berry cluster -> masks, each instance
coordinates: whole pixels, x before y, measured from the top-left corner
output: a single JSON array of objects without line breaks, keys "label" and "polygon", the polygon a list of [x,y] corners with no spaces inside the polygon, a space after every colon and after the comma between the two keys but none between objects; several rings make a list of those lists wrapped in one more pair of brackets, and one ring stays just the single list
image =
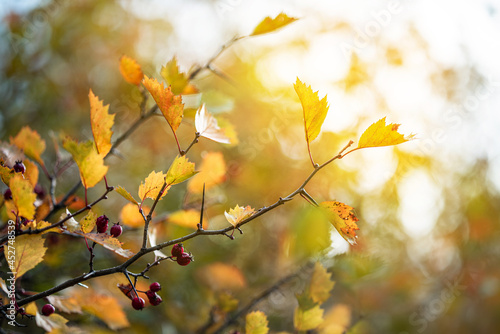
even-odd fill
[{"label": "berry cluster", "polygon": [[[155,306],[159,305],[162,301],[162,298],[156,293],[161,290],[161,286],[159,282],[155,282],[150,285],[150,289],[147,291],[145,293],[151,305]],[[132,307],[137,310],[142,310],[145,306],[145,302],[143,298],[139,297],[136,297],[132,299]]]},{"label": "berry cluster", "polygon": [[[102,215],[97,218],[96,222],[97,232],[100,233],[106,233],[108,229],[108,225],[109,219],[106,215]],[[121,235],[123,230],[121,225],[119,225],[119,221],[111,227],[110,231],[110,235],[116,238],[120,236]]]},{"label": "berry cluster", "polygon": [[183,245],[179,243],[180,244],[175,244],[172,248],[171,253],[172,257],[176,259],[177,263],[182,266],[186,266],[187,265],[192,261],[194,260],[192,254],[184,251]]}]

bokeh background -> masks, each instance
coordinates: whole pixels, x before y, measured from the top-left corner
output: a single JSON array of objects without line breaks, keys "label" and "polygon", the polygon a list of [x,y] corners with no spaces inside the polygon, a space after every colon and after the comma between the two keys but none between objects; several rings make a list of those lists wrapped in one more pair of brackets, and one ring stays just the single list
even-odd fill
[{"label": "bokeh background", "polygon": [[[49,144],[52,133],[65,133],[82,140],[91,138],[87,96],[90,87],[116,113],[115,133],[122,133],[138,116],[140,92],[122,80],[117,63],[123,53],[137,59],[147,76],[160,78],[159,69],[175,56],[184,72],[207,63],[232,37],[248,35],[263,18],[283,12],[300,19],[277,32],[238,41],[212,63],[223,76],[204,70],[194,81],[210,111],[234,123],[239,140],[238,145],[226,146],[203,140],[190,151],[190,159],[198,163],[205,151],[222,151],[228,167],[227,182],[209,193],[208,218],[212,227],[225,226],[223,211],[238,204],[259,208],[296,189],[310,172],[300,104],[292,86],[297,77],[327,98],[331,108],[320,137],[311,147],[318,162],[332,158],[350,139],[355,141],[370,124],[385,116],[390,123],[401,123],[400,132],[416,134],[417,140],[397,146],[359,150],[321,172],[306,189],[317,201],[338,200],[354,207],[359,218],[359,245],[351,248],[331,227],[312,213],[309,204],[298,199],[249,224],[235,241],[222,237],[197,238],[186,244],[197,260],[186,268],[170,265],[159,267],[150,276],[164,285],[162,307],[134,313],[122,296],[132,326],[124,332],[177,333],[192,332],[204,325],[219,292],[229,290],[242,304],[312,257],[325,263],[337,283],[326,308],[346,305],[349,333],[488,333],[500,331],[500,137],[500,24],[499,1],[404,1],[249,1],[245,0],[183,1],[68,1],[9,1],[0,3],[0,136],[5,142],[25,125],[37,130]],[[108,182],[123,185],[132,192],[151,170],[167,170],[177,148],[166,123],[159,117],[147,122],[120,147],[120,156],[109,160]],[[36,290],[46,289],[55,283],[46,273],[60,268],[61,280],[81,273],[88,261],[84,245],[62,237],[53,241],[48,260],[25,279]],[[293,331],[294,293],[300,292],[302,281],[296,279],[256,305],[268,314],[271,331]],[[218,262],[233,264],[244,274],[244,284],[222,287],[206,279],[205,266]],[[158,216],[178,209],[185,200],[185,185],[172,193],[158,209]],[[124,201],[114,194],[99,209],[117,221]],[[160,241],[185,234],[188,230],[159,221]],[[58,195],[68,190],[78,178],[77,169],[69,169],[59,182]],[[192,117],[179,130],[180,141],[186,147],[193,137]],[[139,232],[130,231],[123,236],[132,249]],[[94,286],[115,294],[110,279]],[[51,144],[43,156],[48,166],[55,153]],[[102,253],[101,267],[117,263]],[[75,323],[91,325],[92,319],[74,318]]]}]

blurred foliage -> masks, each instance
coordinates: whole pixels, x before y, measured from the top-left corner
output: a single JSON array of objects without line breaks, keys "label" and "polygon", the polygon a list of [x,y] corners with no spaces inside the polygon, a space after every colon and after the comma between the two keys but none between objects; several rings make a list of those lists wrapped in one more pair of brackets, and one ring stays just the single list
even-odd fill
[{"label": "blurred foliage", "polygon": [[[241,235],[236,231],[234,241],[221,236],[197,238],[187,241],[185,246],[196,258],[187,268],[165,262],[150,271],[151,280],[161,282],[163,303],[158,307],[135,312],[116,287],[116,281],[106,277],[89,282],[94,289],[116,296],[126,311],[131,327],[123,333],[191,333],[207,324],[215,304],[233,310],[235,301],[242,305],[286,275],[297,270],[310,258],[321,260],[333,275],[336,285],[332,296],[323,306],[328,312],[342,303],[353,315],[347,333],[494,333],[500,326],[499,237],[500,195],[487,178],[489,159],[470,160],[462,167],[460,158],[438,157],[410,145],[396,148],[377,148],[354,153],[323,171],[308,185],[308,191],[317,201],[338,200],[353,206],[359,218],[359,246],[349,247],[328,223],[321,220],[305,201],[296,199],[245,226]],[[49,169],[55,155],[50,134],[63,132],[81,140],[91,139],[87,94],[90,87],[116,116],[114,132],[119,135],[138,117],[140,94],[135,86],[127,84],[119,75],[119,59],[124,53],[138,60],[147,76],[160,78],[160,68],[173,58],[165,57],[160,64],[141,56],[155,54],[154,44],[163,36],[161,49],[175,48],[176,27],[165,20],[143,19],[118,3],[101,0],[85,1],[53,1],[23,15],[12,13],[3,18],[0,45],[0,133],[3,142],[17,134],[23,125],[31,125],[49,144],[43,160]],[[307,36],[302,35],[288,44],[258,45],[261,40],[239,41],[214,63],[230,80],[204,70],[194,81],[209,106],[234,124],[240,143],[236,146],[226,146],[203,139],[189,153],[189,159],[199,165],[203,155],[210,151],[222,151],[228,170],[225,183],[207,192],[206,216],[211,229],[227,226],[223,213],[238,204],[258,208],[268,205],[297,188],[311,171],[303,130],[301,109],[291,84],[270,89],[263,80],[258,63],[277,49],[308,48]],[[402,67],[407,60],[396,44],[381,46],[375,62],[369,63],[355,56],[343,80],[331,83],[352,99],[376,101],[350,127],[336,132],[325,132],[311,146],[317,161],[323,162],[335,155],[350,139],[357,140],[364,126],[392,112],[375,83],[373,71],[380,66]],[[177,154],[175,142],[164,119],[157,117],[143,124],[120,148],[118,154],[107,160],[109,184],[123,186],[135,196],[139,184],[153,170],[166,170]],[[48,234],[46,244],[49,248],[44,262],[23,276],[22,286],[40,292],[87,270],[88,254],[83,244],[67,236]],[[402,222],[402,200],[412,196],[411,190],[404,192],[400,186],[415,177],[415,171],[423,173],[440,198],[433,208],[435,218],[428,233],[414,234]],[[436,67],[435,76],[429,79],[429,86],[450,102],[458,102],[484,80],[471,64],[468,68],[443,68],[429,56],[423,64]],[[296,306],[295,293],[301,293],[306,277],[286,284],[256,306],[267,314],[271,331],[293,331],[293,311]],[[171,190],[157,208],[154,226],[159,229],[158,240],[163,241],[190,233],[191,229],[166,222],[167,214],[178,210],[186,204],[199,209],[199,198],[186,198],[186,183]],[[215,289],[206,280],[208,264],[229,263],[242,271],[247,286]],[[117,221],[125,201],[113,192],[95,211]],[[90,316],[70,315],[70,321],[94,332],[106,332],[105,325]],[[177,134],[184,147],[191,143],[194,131],[194,118],[186,116]],[[64,194],[78,179],[78,171],[73,166],[60,177],[57,196]],[[142,229],[127,229],[121,238],[125,247],[137,252]],[[97,247],[95,267],[104,269],[122,260]],[[409,41],[425,53],[427,46],[410,26]],[[412,123],[419,115],[396,119],[412,132]],[[326,27],[333,32],[345,31],[350,25],[341,22]],[[327,97],[335,118],[342,118],[342,111],[335,108],[335,99]],[[152,259],[147,258],[130,268],[139,272]],[[31,324],[23,332],[34,333],[41,330]],[[463,86],[454,79],[462,75],[469,78]],[[49,183],[41,174],[39,183],[47,190]],[[98,195],[101,190],[90,189],[89,198]],[[147,32],[153,34],[147,43],[141,40]],[[243,330],[243,317],[233,328]]]}]

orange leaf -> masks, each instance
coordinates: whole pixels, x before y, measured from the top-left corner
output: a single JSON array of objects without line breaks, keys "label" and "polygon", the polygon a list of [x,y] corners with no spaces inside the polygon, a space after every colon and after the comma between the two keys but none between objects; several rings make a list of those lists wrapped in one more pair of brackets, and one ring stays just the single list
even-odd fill
[{"label": "orange leaf", "polygon": [[[166,175],[161,171],[157,173],[153,170],[145,180],[139,187],[138,194],[142,202],[147,198],[151,198],[151,199],[155,200],[164,184]],[[170,186],[167,186],[164,190],[160,198],[163,198],[166,194]]]},{"label": "orange leaf", "polygon": [[115,115],[108,114],[109,105],[103,106],[103,102],[98,99],[93,93],[91,89],[89,93],[90,107],[91,126],[94,139],[98,153],[104,156],[106,156],[111,149],[112,145],[111,143],[111,139],[113,132],[110,130],[114,123],[114,119]]},{"label": "orange leaf", "polygon": [[85,188],[91,188],[101,181],[108,171],[108,167],[104,165],[104,155],[98,153],[93,142],[90,141],[79,143],[68,137],[63,140],[63,146],[73,157],[79,168],[81,180]]},{"label": "orange leaf", "polygon": [[113,330],[118,330],[130,326],[125,313],[120,304],[116,298],[106,294],[100,294],[88,289],[86,289],[75,295],[74,298],[77,299],[83,310],[98,317],[103,321]]},{"label": "orange leaf", "polygon": [[69,321],[57,313],[52,314],[48,317],[42,315],[37,312],[35,316],[35,321],[37,326],[43,328],[46,332],[51,333],[55,333],[59,331],[59,330],[63,333],[67,333],[71,331],[69,327],[65,324]]},{"label": "orange leaf", "polygon": [[41,158],[41,154],[45,151],[46,145],[44,140],[42,140],[39,134],[28,126],[24,126],[15,138],[11,138],[11,143],[15,144],[19,149],[23,150],[25,155],[36,161],[41,165],[45,165],[44,164]]},{"label": "orange leaf", "polygon": [[351,323],[352,314],[350,307],[344,304],[337,304],[332,307],[325,315],[324,320],[319,329],[320,329],[319,334],[337,334],[346,333],[349,328]]},{"label": "orange leaf", "polygon": [[179,95],[183,93],[189,82],[189,79],[187,74],[179,71],[179,67],[178,66],[176,57],[174,57],[164,66],[162,66],[160,73],[163,78],[171,87],[172,92],[176,95]]},{"label": "orange leaf", "polygon": [[324,202],[320,203],[320,207],[324,209],[326,213],[329,218],[331,223],[336,229],[341,236],[352,245],[356,245],[356,239],[357,237],[355,231],[359,229],[356,223],[359,220],[352,211],[353,208],[340,202],[331,201],[329,202]]},{"label": "orange leaf", "polygon": [[24,179],[22,174],[18,173],[10,179],[9,184],[12,194],[13,204],[15,205],[17,214],[30,220],[34,218],[35,212],[35,208],[34,204],[36,200],[36,195],[33,188],[32,184],[28,180]]},{"label": "orange leaf", "polygon": [[219,262],[214,263],[210,264],[203,267],[199,270],[198,274],[201,280],[209,286],[213,290],[233,290],[240,289],[246,287],[247,283],[245,278],[241,270],[234,266]]},{"label": "orange leaf", "polygon": [[199,172],[194,170],[195,164],[188,161],[187,156],[177,156],[169,168],[166,175],[166,181],[169,186],[177,184],[185,181],[193,176]]},{"label": "orange leaf", "polygon": [[122,243],[116,238],[104,233],[83,233],[78,231],[76,233],[81,235],[101,245],[105,248],[112,251],[121,256],[128,258],[135,254],[129,250],[122,249]]},{"label": "orange leaf", "polygon": [[[133,228],[140,227],[144,226],[145,222],[143,216],[139,213],[139,209],[138,206],[131,203],[127,203],[121,210],[120,215],[120,221],[125,225]],[[143,206],[142,208],[145,212],[148,208],[144,206]]]},{"label": "orange leaf", "polygon": [[136,60],[130,57],[123,55],[120,59],[120,63],[119,68],[120,72],[125,80],[130,83],[136,85],[140,84],[144,76],[143,71],[142,73],[141,67],[136,61]]},{"label": "orange leaf", "polygon": [[24,160],[23,163],[25,164],[26,170],[24,174],[24,177],[29,180],[33,187],[35,187],[38,182],[39,174],[38,166],[36,164],[29,160]]},{"label": "orange leaf", "polygon": [[239,207],[237,204],[234,209],[230,209],[229,212],[224,213],[226,218],[231,225],[236,226],[242,221],[247,218],[251,216],[255,211],[254,209],[249,206],[243,207]]},{"label": "orange leaf", "polygon": [[267,316],[263,312],[259,311],[254,311],[246,315],[245,322],[246,322],[245,327],[245,334],[266,334],[269,332]]},{"label": "orange leaf", "polygon": [[213,115],[207,112],[204,103],[198,110],[195,116],[195,124],[196,130],[201,136],[220,143],[231,144],[230,138],[227,137],[223,129],[220,128],[217,121]]},{"label": "orange leaf", "polygon": [[[34,268],[38,264],[43,261],[43,258],[47,249],[44,245],[44,240],[41,235],[32,234],[34,235],[25,235],[17,236],[14,243],[7,242],[4,246],[4,253],[8,259],[9,267],[11,272],[15,273],[15,278],[18,279],[28,271]],[[12,253],[15,248],[15,261],[11,263],[10,259],[7,255]]]},{"label": "orange leaf", "polygon": [[117,186],[115,189],[115,191],[123,197],[128,200],[132,203],[138,205],[140,205],[139,204],[129,192],[121,186]]},{"label": "orange leaf", "polygon": [[374,123],[361,135],[358,145],[358,148],[388,146],[395,145],[406,142],[414,138],[414,134],[410,134],[410,135],[406,137],[398,132],[398,128],[401,124],[385,124],[385,117]]},{"label": "orange leaf", "polygon": [[[200,221],[200,212],[196,210],[181,210],[172,213],[168,218],[168,222],[184,227],[189,227],[187,228],[197,229],[197,225]],[[204,217],[203,222],[203,227],[208,228],[206,219]]]},{"label": "orange leaf", "polygon": [[222,183],[226,178],[226,165],[222,153],[218,152],[208,152],[203,158],[203,160],[200,166],[200,172],[192,178],[189,182],[188,186],[188,190],[192,193],[202,193],[204,183],[207,190],[213,187],[218,184]]},{"label": "orange leaf", "polygon": [[254,36],[267,33],[272,32],[289,24],[299,19],[290,17],[288,17],[285,13],[281,13],[273,19],[271,17],[267,17],[259,23],[259,24],[254,30],[250,36]]},{"label": "orange leaf", "polygon": [[156,79],[151,79],[146,76],[143,82],[144,85],[153,97],[159,108],[170,126],[174,132],[176,132],[182,120],[184,107],[181,96],[175,96],[172,92],[170,87],[165,88],[163,83],[160,84]]}]

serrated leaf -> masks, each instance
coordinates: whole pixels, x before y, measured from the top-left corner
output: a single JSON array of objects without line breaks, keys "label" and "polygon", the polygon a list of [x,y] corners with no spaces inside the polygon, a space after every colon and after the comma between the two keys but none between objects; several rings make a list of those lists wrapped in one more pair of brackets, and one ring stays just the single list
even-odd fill
[{"label": "serrated leaf", "polygon": [[239,207],[237,204],[234,209],[230,209],[229,212],[224,212],[226,218],[231,225],[236,226],[242,221],[249,217],[254,213],[255,213],[255,210],[249,206],[243,207]]},{"label": "serrated leaf", "polygon": [[[138,206],[131,203],[127,203],[120,211],[120,221],[125,225],[134,228],[140,227],[144,226],[145,222],[143,216],[140,214]],[[142,206],[143,212],[147,212],[148,208],[146,206]]]},{"label": "serrated leaf", "polygon": [[35,316],[35,321],[37,326],[43,328],[47,332],[53,333],[60,329],[64,334],[70,331],[69,327],[65,324],[69,321],[58,314],[54,313],[47,317],[42,315],[37,312]]},{"label": "serrated leaf", "polygon": [[361,135],[358,145],[358,148],[388,146],[395,145],[406,142],[414,138],[414,134],[409,134],[411,135],[405,137],[404,135],[399,133],[398,130],[400,124],[394,124],[394,123],[386,125],[385,122],[386,118],[385,117],[374,123]]},{"label": "serrated leaf", "polygon": [[[196,210],[190,209],[192,210],[180,210],[172,213],[168,218],[168,222],[180,226],[194,229],[198,229],[197,225],[199,224],[200,220],[200,212]],[[203,227],[207,229],[208,225],[206,220],[204,217],[203,222]]]},{"label": "serrated leaf", "polygon": [[328,273],[324,267],[318,262],[316,262],[309,286],[309,294],[312,300],[316,303],[321,304],[328,300],[330,296],[330,292],[333,288],[335,283],[331,279],[331,273]]},{"label": "serrated leaf", "polygon": [[352,245],[355,245],[357,237],[355,231],[360,229],[359,228],[356,223],[359,219],[355,215],[353,212],[353,208],[347,205],[340,202],[333,201],[329,201],[320,203],[319,206],[324,209],[331,223],[342,237]]},{"label": "serrated leaf", "polygon": [[129,192],[121,186],[117,186],[115,189],[116,192],[127,200],[134,204],[139,205],[139,204]]},{"label": "serrated leaf", "polygon": [[166,177],[166,181],[168,185],[174,185],[185,181],[193,176],[199,172],[194,170],[196,164],[189,162],[186,156],[180,156],[178,155],[172,163],[167,172]]},{"label": "serrated leaf", "polygon": [[114,119],[115,115],[113,113],[112,115],[108,113],[109,105],[104,106],[102,101],[98,99],[90,89],[89,95],[90,105],[90,112],[91,126],[95,144],[97,149],[98,153],[104,156],[108,154],[112,146],[111,141],[112,133],[114,132],[110,130],[114,123]]},{"label": "serrated leaf", "polygon": [[136,85],[140,84],[144,76],[140,65],[136,61],[136,60],[130,57],[124,55],[120,58],[120,62],[119,69],[121,74],[126,81],[132,84]]},{"label": "serrated leaf", "polygon": [[226,136],[224,130],[219,127],[217,120],[212,114],[208,113],[205,107],[205,104],[202,104],[196,113],[195,118],[195,127],[197,132],[201,134],[199,135],[206,138],[220,143],[231,144],[230,138]]},{"label": "serrated leaf", "polygon": [[172,92],[176,95],[179,95],[183,93],[189,82],[189,78],[187,74],[179,71],[179,68],[177,62],[177,58],[173,57],[165,66],[162,66],[160,73],[163,78],[171,87]]},{"label": "serrated leaf", "polygon": [[98,153],[93,142],[90,141],[79,143],[68,137],[63,140],[63,146],[72,156],[79,168],[81,180],[85,188],[91,188],[101,181],[108,171],[108,167],[104,165],[104,155]]},{"label": "serrated leaf", "polygon": [[22,174],[17,173],[9,180],[9,187],[12,193],[12,201],[16,209],[17,215],[24,217],[29,220],[33,219],[35,214],[35,208],[36,194],[34,193],[34,189],[31,183],[22,176]]},{"label": "serrated leaf", "polygon": [[[15,251],[15,259],[13,267],[9,266],[11,272],[15,273],[15,278],[18,279],[28,271],[34,268],[38,264],[43,261],[43,258],[47,249],[44,245],[44,240],[41,235],[32,234],[34,235],[25,235],[17,236],[14,243]],[[9,245],[7,242],[4,246],[4,254],[9,254]]]},{"label": "serrated leaf", "polygon": [[[147,198],[151,198],[151,199],[155,200],[164,184],[166,175],[162,172],[158,172],[153,171],[149,175],[145,180],[139,187],[138,194],[142,202]],[[163,198],[166,194],[170,186],[167,186],[164,190],[160,198]]]},{"label": "serrated leaf", "polygon": [[246,315],[245,334],[266,334],[269,332],[267,316],[263,312],[259,311],[254,311]]},{"label": "serrated leaf", "polygon": [[203,190],[203,186],[205,183],[205,189],[207,190],[225,181],[226,177],[226,165],[223,156],[221,152],[208,152],[203,158],[203,160],[199,168],[200,172],[191,179],[188,184],[188,192],[194,193],[201,194]]},{"label": "serrated leaf", "polygon": [[123,249],[122,244],[118,239],[104,233],[89,233],[75,232],[101,245],[105,248],[112,251],[121,256],[128,258],[135,254],[132,251]]},{"label": "serrated leaf", "polygon": [[41,165],[44,165],[43,161],[41,158],[41,154],[45,151],[46,145],[44,140],[42,140],[39,134],[28,126],[24,126],[21,130],[14,138],[11,138],[11,143],[15,145],[20,149],[23,150],[24,154],[30,158],[36,161]]},{"label": "serrated leaf", "polygon": [[323,322],[323,318],[324,310],[319,307],[321,306],[317,305],[315,307],[305,310],[298,307],[295,309],[294,316],[294,325],[295,329],[299,331],[303,331],[312,330],[318,327]]},{"label": "serrated leaf", "polygon": [[281,28],[299,19],[292,17],[288,17],[285,13],[281,13],[273,19],[271,17],[267,17],[260,22],[254,30],[250,36],[254,36],[269,33]]},{"label": "serrated leaf", "polygon": [[89,233],[92,231],[96,224],[97,216],[92,210],[89,210],[88,214],[81,220],[79,224],[80,226],[80,230],[84,233]]},{"label": "serrated leaf", "polygon": [[172,129],[175,134],[182,120],[184,106],[182,102],[182,97],[174,95],[170,87],[164,87],[163,83],[160,84],[157,80],[153,78],[151,79],[145,76],[143,83],[146,88],[150,93],[153,97],[163,115]]},{"label": "serrated leaf", "polygon": [[199,269],[198,275],[203,282],[210,287],[211,290],[219,291],[236,290],[244,288],[247,286],[247,282],[243,273],[240,269],[235,266],[220,262],[216,262],[205,266]]},{"label": "serrated leaf", "polygon": [[[151,247],[153,247],[157,245],[156,239],[157,237],[157,228],[152,228],[150,227],[148,231],[148,239]],[[154,251],[155,257],[156,259],[161,258],[165,258],[169,257],[160,250],[156,250]]]}]

